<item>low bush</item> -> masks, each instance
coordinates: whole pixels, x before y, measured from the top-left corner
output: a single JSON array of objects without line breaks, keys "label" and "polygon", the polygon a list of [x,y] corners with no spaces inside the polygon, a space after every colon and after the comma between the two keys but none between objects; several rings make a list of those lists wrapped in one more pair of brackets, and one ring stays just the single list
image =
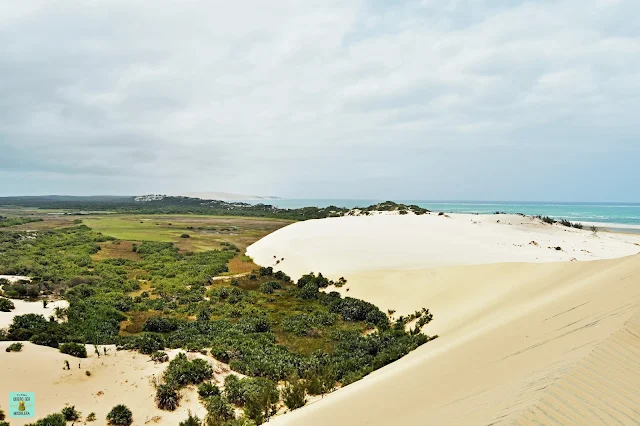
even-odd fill
[{"label": "low bush", "polygon": [[156,351],[151,354],[151,360],[155,362],[156,363],[162,363],[167,362],[169,361],[169,357],[167,353],[163,351]]},{"label": "low bush", "polygon": [[60,352],[66,354],[76,357],[81,358],[87,358],[87,351],[85,345],[80,344],[71,342],[72,343],[65,343],[60,345],[59,348]]},{"label": "low bush", "polygon": [[556,222],[555,220],[548,216],[543,216],[545,217],[540,217],[540,218],[544,223],[551,224],[555,224]]},{"label": "low bush", "polygon": [[23,348],[23,344],[19,342],[18,342],[10,344],[6,349],[6,352],[20,352],[22,349]]},{"label": "low bush", "polygon": [[156,392],[155,400],[157,407],[163,410],[170,411],[175,411],[179,404],[180,396],[174,387],[168,384],[162,384],[157,387]]},{"label": "low bush", "polygon": [[306,404],[306,394],[307,392],[305,383],[296,376],[294,376],[288,381],[287,385],[283,388],[282,393],[282,397],[285,404],[290,410],[294,410],[300,408]]},{"label": "low bush", "polygon": [[235,419],[235,413],[233,408],[227,399],[219,395],[208,398],[205,402],[205,406],[207,411],[205,422],[207,426],[211,425],[212,426],[222,425],[227,421]]},{"label": "low bush", "polygon": [[14,309],[15,309],[15,307],[14,303],[10,300],[6,298],[2,297],[0,297],[0,312],[9,312]]},{"label": "low bush", "polygon": [[202,426],[203,424],[199,417],[195,416],[189,410],[188,414],[188,418],[185,420],[179,423],[179,426]]},{"label": "low bush", "polygon": [[74,406],[65,406],[61,411],[61,413],[64,417],[66,421],[75,421],[79,419],[81,415],[81,413],[76,410]]},{"label": "low bush", "polygon": [[178,320],[174,318],[162,317],[154,317],[146,320],[143,326],[143,331],[154,332],[165,333],[174,331],[178,329],[179,324]]},{"label": "low bush", "polygon": [[206,399],[215,396],[220,395],[220,390],[214,383],[210,382],[205,382],[200,384],[198,388],[198,394],[200,399]]},{"label": "low bush", "polygon": [[48,416],[43,419],[37,421],[26,426],[66,426],[66,421],[64,415],[60,413],[56,413],[58,414],[53,414]]},{"label": "low bush", "polygon": [[194,359],[193,361],[189,361],[184,353],[180,353],[170,363],[164,374],[164,378],[167,384],[171,385],[178,388],[192,384],[199,384],[213,377],[213,369],[204,359]]},{"label": "low bush", "polygon": [[109,425],[118,426],[130,426],[132,423],[132,413],[130,409],[124,405],[121,404],[117,405],[107,414],[106,419]]}]

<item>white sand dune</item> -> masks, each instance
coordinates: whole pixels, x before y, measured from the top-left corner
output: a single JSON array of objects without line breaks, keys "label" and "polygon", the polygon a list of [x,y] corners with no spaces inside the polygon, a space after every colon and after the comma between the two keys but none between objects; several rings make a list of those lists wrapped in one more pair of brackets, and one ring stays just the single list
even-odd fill
[{"label": "white sand dune", "polygon": [[[63,300],[48,302],[46,309],[43,305],[42,301],[31,302],[22,300],[12,299],[11,300],[16,308],[8,312],[0,312],[0,329],[7,328],[13,322],[13,318],[16,316],[28,314],[41,314],[47,319],[54,314],[56,307],[65,308],[69,306],[68,302]],[[25,281],[31,281],[31,277],[22,276],[4,275],[0,275],[0,279],[5,279],[10,282]],[[2,289],[0,285],[0,290]]]},{"label": "white sand dune", "polygon": [[[162,411],[156,408],[154,401],[155,391],[152,382],[154,377],[159,378],[168,364],[156,364],[150,361],[150,357],[135,352],[125,351],[117,352],[113,346],[106,346],[110,349],[107,356],[96,357],[93,346],[87,346],[89,357],[83,360],[62,354],[56,349],[34,345],[25,341],[22,353],[8,353],[4,350],[11,342],[0,342],[0,395],[6,396],[10,392],[35,392],[36,404],[36,419],[59,411],[66,405],[73,405],[85,416],[92,412],[96,413],[97,421],[89,424],[106,425],[106,414],[117,404],[125,404],[133,411],[134,425],[156,424],[174,426],[187,418],[189,410],[203,419],[207,411],[199,401],[196,388],[192,386],[181,391],[182,399],[179,407],[175,412]],[[228,367],[210,358],[197,354],[188,354],[189,358],[197,357],[206,359],[214,366],[215,380],[222,382],[228,373]],[[9,419],[12,426],[21,426],[30,422],[26,420]],[[69,360],[71,370],[63,370],[64,360]],[[167,351],[171,358],[175,357],[180,350]],[[0,407],[7,411],[5,397],[0,402]],[[86,371],[90,372],[91,376],[86,375]]]},{"label": "white sand dune", "polygon": [[28,314],[39,314],[48,319],[50,316],[54,315],[56,307],[65,308],[69,306],[68,302],[64,300],[49,302],[45,309],[41,301],[33,302],[23,301],[25,300],[10,299],[16,308],[8,312],[0,312],[0,329],[7,328],[13,322],[13,318],[16,316]]},{"label": "white sand dune", "polygon": [[[275,266],[294,276],[311,270],[346,276],[349,283],[340,290],[403,314],[427,306],[436,318],[424,331],[428,333],[441,336],[402,359],[313,404],[273,420],[272,424],[311,425],[404,425],[565,424],[569,425],[640,424],[640,255],[617,258],[638,253],[638,237],[604,233],[594,236],[590,232],[538,224],[526,218],[456,215],[449,219],[432,215],[424,217],[359,217],[298,223],[274,233],[250,247],[248,252],[261,265],[274,265],[274,256],[286,259]],[[547,248],[561,245],[562,252]]]},{"label": "white sand dune", "polygon": [[542,262],[607,259],[640,253],[640,236],[600,232],[595,235],[589,231],[542,223],[538,220],[516,215],[477,215],[453,214],[448,217],[432,214],[423,216],[409,215],[404,216],[390,215],[344,217],[298,222],[269,235],[248,248],[247,253],[260,265],[275,265],[276,259],[285,259],[276,266],[294,277],[313,271],[331,275],[375,269],[421,269],[429,267],[510,262]]}]

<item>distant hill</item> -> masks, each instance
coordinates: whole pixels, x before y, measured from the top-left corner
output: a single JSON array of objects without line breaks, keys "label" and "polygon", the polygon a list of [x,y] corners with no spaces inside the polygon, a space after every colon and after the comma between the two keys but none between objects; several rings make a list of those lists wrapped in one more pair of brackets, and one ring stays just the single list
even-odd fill
[{"label": "distant hill", "polygon": [[193,198],[198,198],[204,200],[238,201],[265,200],[276,200],[281,199],[280,197],[270,196],[260,196],[240,194],[223,192],[188,192],[184,193],[178,194],[178,196]]}]

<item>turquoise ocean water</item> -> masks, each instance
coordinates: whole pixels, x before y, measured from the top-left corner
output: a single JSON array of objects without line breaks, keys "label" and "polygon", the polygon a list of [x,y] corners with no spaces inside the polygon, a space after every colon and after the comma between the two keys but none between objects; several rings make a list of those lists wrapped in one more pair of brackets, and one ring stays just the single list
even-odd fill
[{"label": "turquoise ocean water", "polygon": [[[497,211],[509,213],[521,213],[529,215],[545,215],[558,219],[565,219],[576,222],[594,222],[627,225],[640,225],[640,203],[571,203],[549,202],[510,202],[478,201],[435,201],[413,200],[392,200],[399,203],[414,204],[435,212],[492,214]],[[369,206],[386,200],[324,199],[283,199],[264,201],[265,204],[269,204],[282,208],[298,208],[307,206],[326,207],[332,205],[349,208]]]}]

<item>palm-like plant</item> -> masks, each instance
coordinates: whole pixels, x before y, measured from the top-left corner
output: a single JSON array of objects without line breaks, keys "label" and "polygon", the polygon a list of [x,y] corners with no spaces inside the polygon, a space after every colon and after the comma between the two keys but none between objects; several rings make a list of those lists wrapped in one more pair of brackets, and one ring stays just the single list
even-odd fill
[{"label": "palm-like plant", "polygon": [[178,406],[180,397],[178,393],[173,386],[167,384],[163,384],[157,387],[155,400],[157,405],[159,409],[170,411],[174,411]]}]

